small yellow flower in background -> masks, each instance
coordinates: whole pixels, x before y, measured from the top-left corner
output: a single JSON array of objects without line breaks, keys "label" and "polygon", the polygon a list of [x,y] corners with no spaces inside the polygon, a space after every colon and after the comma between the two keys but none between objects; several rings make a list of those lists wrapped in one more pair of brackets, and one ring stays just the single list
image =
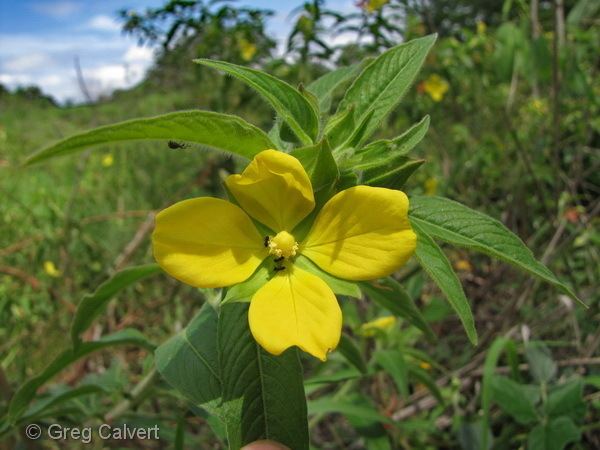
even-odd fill
[{"label": "small yellow flower in background", "polygon": [[369,13],[371,13],[375,12],[379,10],[388,3],[389,3],[389,0],[366,0],[366,1],[362,3],[363,8]]},{"label": "small yellow flower in background", "polygon": [[427,178],[424,183],[424,187],[425,195],[427,195],[431,196],[435,195],[437,191],[438,181],[436,178],[433,177]]},{"label": "small yellow flower in background", "polygon": [[360,328],[360,334],[366,337],[371,337],[375,335],[379,332],[387,332],[395,325],[396,321],[396,317],[392,316],[386,316],[368,322],[363,324]]},{"label": "small yellow flower in background", "polygon": [[459,271],[472,272],[473,268],[471,264],[468,260],[464,259],[458,259],[454,264],[454,268]]},{"label": "small yellow flower in background", "polygon": [[240,38],[238,42],[238,47],[241,56],[244,61],[248,61],[252,60],[255,55],[257,51],[257,46],[244,38]]},{"label": "small yellow flower in background", "polygon": [[106,153],[102,158],[101,162],[102,166],[107,168],[112,166],[114,163],[114,158],[112,154],[110,153]]},{"label": "small yellow flower in background", "polygon": [[548,113],[548,104],[543,99],[535,98],[531,100],[530,105],[532,109],[536,112],[541,114],[545,114]]},{"label": "small yellow flower in background", "polygon": [[423,86],[423,90],[431,97],[433,101],[438,102],[442,100],[446,93],[449,89],[449,83],[443,78],[436,74],[432,74],[424,81]]},{"label": "small yellow flower in background", "polygon": [[54,262],[47,260],[43,263],[44,272],[51,277],[56,278],[60,277],[62,274],[62,272],[56,268]]},{"label": "small yellow flower in background", "polygon": [[486,23],[483,21],[478,21],[476,25],[477,34],[481,35],[485,34],[487,27]]},{"label": "small yellow flower in background", "polygon": [[425,361],[421,361],[419,364],[419,367],[424,370],[429,370],[433,367],[429,363]]},{"label": "small yellow flower in background", "polygon": [[[160,212],[156,218],[156,227],[152,237],[154,257],[165,271],[181,281],[196,287],[209,288],[232,286],[248,279],[267,257],[272,259],[266,267],[270,269],[270,279],[252,296],[248,315],[250,330],[256,341],[268,352],[278,355],[293,345],[322,360],[337,346],[341,334],[342,314],[334,293],[325,281],[294,264],[299,258],[308,258],[323,270],[339,278],[355,281],[370,280],[388,276],[406,263],[415,250],[416,238],[408,219],[408,199],[403,192],[379,187],[355,186],[335,194],[317,214],[307,235],[299,242],[294,235],[295,227],[316,208],[310,179],[299,161],[291,155],[275,150],[265,150],[256,155],[243,172],[226,178],[225,184],[239,205],[215,198],[195,198],[182,201]],[[272,230],[267,236],[261,235],[250,217]]]}]

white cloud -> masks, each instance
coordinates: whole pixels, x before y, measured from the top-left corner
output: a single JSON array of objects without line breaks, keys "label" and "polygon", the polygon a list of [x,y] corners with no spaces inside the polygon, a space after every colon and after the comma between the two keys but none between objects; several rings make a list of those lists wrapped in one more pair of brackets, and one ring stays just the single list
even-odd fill
[{"label": "white cloud", "polygon": [[7,61],[3,63],[3,69],[12,72],[20,72],[35,69],[48,64],[51,61],[47,54],[41,53],[26,53],[24,54],[18,55],[8,59]]},{"label": "white cloud", "polygon": [[109,94],[115,89],[127,88],[141,81],[153,60],[153,52],[151,48],[137,47],[132,40],[117,33],[111,34],[104,33],[100,35],[79,30],[75,32],[55,34],[47,33],[38,35],[22,34],[0,34],[0,82],[13,90],[17,86],[38,85],[44,92],[54,96],[59,102],[72,101],[83,101],[84,97],[78,86],[74,65],[74,57],[79,57],[84,78],[93,97]]},{"label": "white cloud", "polygon": [[37,35],[25,34],[12,34],[0,34],[0,58],[5,59],[3,58],[31,53],[36,53],[43,49],[44,54],[49,54],[64,53],[68,52],[72,54],[89,54],[100,51],[109,52],[116,51],[127,47],[129,42],[119,35],[111,36],[110,37],[84,34],[67,33],[61,34],[41,34]]},{"label": "white cloud", "polygon": [[154,52],[151,48],[147,47],[143,47],[135,45],[131,45],[127,50],[122,59],[127,63],[148,63],[152,62]]},{"label": "white cloud", "polygon": [[113,18],[109,16],[105,15],[98,15],[91,18],[86,24],[86,28],[98,31],[102,31],[111,32],[119,31],[121,27],[117,21]]},{"label": "white cloud", "polygon": [[35,12],[58,19],[63,19],[70,16],[80,10],[82,5],[77,3],[77,2],[65,0],[60,0],[53,2],[42,2],[32,3],[30,6]]},{"label": "white cloud", "polygon": [[12,74],[0,73],[0,83],[12,88],[21,85],[28,85],[32,83],[32,77],[26,74]]}]

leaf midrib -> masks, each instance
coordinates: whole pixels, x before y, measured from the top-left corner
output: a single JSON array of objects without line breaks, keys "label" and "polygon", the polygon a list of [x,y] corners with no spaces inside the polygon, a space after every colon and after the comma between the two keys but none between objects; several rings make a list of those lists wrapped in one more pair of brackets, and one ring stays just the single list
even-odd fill
[{"label": "leaf midrib", "polygon": [[[522,262],[504,253],[500,252],[494,248],[486,245],[467,236],[458,233],[454,231],[429,221],[410,215],[410,219],[442,231],[451,235],[467,241],[477,248],[483,249],[502,259],[509,261],[518,266],[545,279],[554,283],[560,283],[555,277],[547,273],[541,272],[535,267],[531,267],[527,266]],[[453,241],[447,239],[442,235],[435,235],[440,239],[446,242],[453,243]],[[542,264],[532,258],[536,264]]]},{"label": "leaf midrib", "polygon": [[192,350],[193,352],[203,364],[204,364],[220,383],[222,383],[221,378],[214,370],[203,355],[192,345],[188,337],[187,332],[187,327],[185,331],[184,329],[181,334],[184,341]]},{"label": "leaf midrib", "polygon": [[[375,98],[375,99],[368,103],[372,105],[377,105],[377,104],[384,93],[386,93],[390,85],[396,81],[396,80],[402,72],[405,67],[409,64],[418,52],[414,52],[408,59],[397,72],[395,76],[391,79],[379,93]],[[367,116],[370,112],[375,110],[376,106],[371,106],[360,116],[359,124]],[[375,61],[371,64],[373,64],[377,61]]]}]

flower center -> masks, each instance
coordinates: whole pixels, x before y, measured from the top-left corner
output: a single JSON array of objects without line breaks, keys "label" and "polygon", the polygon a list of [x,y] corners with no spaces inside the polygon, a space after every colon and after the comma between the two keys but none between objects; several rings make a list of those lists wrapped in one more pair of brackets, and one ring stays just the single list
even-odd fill
[{"label": "flower center", "polygon": [[287,259],[296,255],[299,246],[294,237],[294,236],[286,231],[281,231],[274,237],[269,238],[268,241],[269,254],[273,255],[278,258],[282,257]]}]

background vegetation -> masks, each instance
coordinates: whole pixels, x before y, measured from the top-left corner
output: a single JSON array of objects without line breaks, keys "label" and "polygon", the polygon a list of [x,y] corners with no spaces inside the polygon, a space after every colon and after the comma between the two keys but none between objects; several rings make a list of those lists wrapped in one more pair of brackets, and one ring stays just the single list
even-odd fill
[{"label": "background vegetation", "polygon": [[[141,85],[89,104],[61,108],[33,87],[10,92],[0,87],[0,436],[7,448],[80,448],[76,442],[34,444],[21,438],[19,429],[1,419],[16,388],[39,373],[69,345],[69,328],[76,305],[108,276],[128,266],[152,261],[148,239],[154,212],[184,197],[222,194],[221,177],[240,168],[237,160],[194,147],[168,149],[163,145],[112,146],[23,171],[18,165],[35,149],[74,132],[118,120],[192,108],[234,113],[267,130],[273,113],[249,87],[190,61],[199,56],[259,67],[294,84],[307,84],[332,67],[356,64],[402,41],[436,32],[440,35],[415,87],[389,119],[378,137],[393,137],[430,113],[430,131],[415,153],[427,162],[404,188],[407,193],[443,194],[498,218],[523,239],[533,251],[591,307],[586,311],[568,298],[498,262],[448,248],[475,314],[481,343],[472,347],[451,308],[418,268],[409,265],[399,276],[439,339],[427,340],[421,331],[377,304],[349,299],[342,300],[347,341],[325,364],[304,360],[313,447],[321,449],[458,448],[545,449],[600,448],[599,255],[600,163],[599,3],[592,1],[467,1],[372,0],[359,2],[354,13],[343,15],[317,0],[300,5],[295,11],[284,57],[276,56],[275,43],[264,23],[269,11],[240,7],[233,2],[171,1],[154,10],[120,12],[124,30],[159,48],[155,65]],[[212,417],[186,403],[154,374],[150,343],[159,343],[182,328],[210,295],[160,275],[138,282],[118,294],[102,317],[83,336],[88,340],[131,327],[142,332],[144,343],[97,352],[68,366],[43,387],[28,411],[30,421],[78,424],[104,421],[161,424],[161,440],[103,443],[110,448],[222,448],[223,429]],[[333,36],[346,35],[343,45],[331,45]]]}]

